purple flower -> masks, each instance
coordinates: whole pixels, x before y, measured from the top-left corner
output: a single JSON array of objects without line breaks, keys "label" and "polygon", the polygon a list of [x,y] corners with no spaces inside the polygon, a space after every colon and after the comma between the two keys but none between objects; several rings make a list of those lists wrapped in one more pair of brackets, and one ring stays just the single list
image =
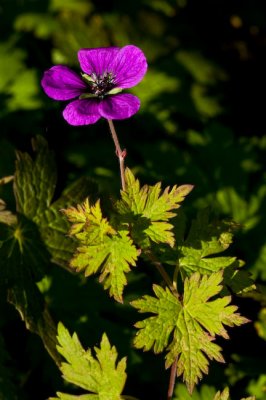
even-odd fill
[{"label": "purple flower", "polygon": [[78,50],[78,57],[81,69],[83,71],[80,75],[65,66],[61,65],[54,66],[44,73],[41,83],[46,94],[50,97],[56,100],[69,100],[78,98],[67,105],[63,112],[63,116],[70,125],[83,125],[92,124],[102,117],[108,119],[122,119],[129,118],[139,110],[140,102],[138,98],[131,94],[121,93],[122,89],[131,88],[140,82],[145,74],[147,69],[147,63],[144,53],[137,47],[132,45],[128,45],[122,48],[114,47],[104,48],[84,49]]}]

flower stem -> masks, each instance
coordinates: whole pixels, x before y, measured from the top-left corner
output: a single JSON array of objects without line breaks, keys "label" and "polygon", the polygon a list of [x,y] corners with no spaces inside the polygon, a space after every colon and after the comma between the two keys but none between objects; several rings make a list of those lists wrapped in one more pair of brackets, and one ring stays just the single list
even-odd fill
[{"label": "flower stem", "polygon": [[167,396],[167,400],[171,400],[172,399],[175,383],[176,378],[177,362],[177,357],[171,367],[170,379],[169,383]]},{"label": "flower stem", "polygon": [[116,154],[119,160],[120,171],[121,181],[121,185],[123,190],[125,190],[126,187],[125,182],[125,166],[124,162],[126,155],[126,149],[122,150],[121,149],[119,142],[118,137],[115,130],[114,126],[113,121],[108,119],[108,122],[109,126],[113,141],[114,141],[116,152]]}]

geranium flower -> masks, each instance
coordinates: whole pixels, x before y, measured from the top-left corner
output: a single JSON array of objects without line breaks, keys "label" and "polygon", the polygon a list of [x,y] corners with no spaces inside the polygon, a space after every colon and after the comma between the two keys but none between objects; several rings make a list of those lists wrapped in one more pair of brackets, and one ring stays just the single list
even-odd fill
[{"label": "geranium flower", "polygon": [[131,88],[141,81],[147,70],[147,62],[144,53],[137,47],[132,45],[128,45],[122,48],[114,47],[104,48],[84,49],[78,50],[78,58],[82,72],[81,76],[66,66],[60,65],[54,66],[44,73],[41,83],[46,94],[50,97],[56,100],[69,100],[78,98],[67,105],[63,112],[63,116],[70,125],[82,125],[93,124],[102,117],[109,120],[129,118],[139,110],[140,104],[140,100],[135,96],[131,94],[121,93],[122,89]]}]

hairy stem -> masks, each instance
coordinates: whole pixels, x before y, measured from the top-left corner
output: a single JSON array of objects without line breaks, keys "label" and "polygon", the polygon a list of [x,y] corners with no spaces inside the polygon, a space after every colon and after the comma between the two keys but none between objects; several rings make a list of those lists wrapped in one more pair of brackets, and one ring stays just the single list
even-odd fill
[{"label": "hairy stem", "polygon": [[169,276],[165,270],[165,269],[159,260],[157,260],[155,256],[149,251],[145,252],[145,254],[149,258],[152,263],[156,268],[164,280],[167,285],[174,295],[178,296],[178,293],[176,288],[173,284]]},{"label": "hairy stem", "polygon": [[120,171],[121,181],[121,185],[123,190],[125,190],[126,187],[125,182],[125,166],[124,162],[126,155],[126,150],[121,150],[121,148],[119,142],[118,137],[115,130],[114,126],[113,121],[108,119],[108,122],[114,144],[115,144],[116,154],[119,160]]},{"label": "hairy stem", "polygon": [[169,383],[167,396],[167,400],[171,400],[172,399],[175,383],[176,378],[177,362],[177,357],[171,367],[171,370]]}]

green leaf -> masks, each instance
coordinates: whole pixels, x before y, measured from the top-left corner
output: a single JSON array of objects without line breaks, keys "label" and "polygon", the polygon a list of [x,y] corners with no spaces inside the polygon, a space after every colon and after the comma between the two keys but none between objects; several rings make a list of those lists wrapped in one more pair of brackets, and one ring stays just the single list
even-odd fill
[{"label": "green leaf", "polygon": [[54,398],[54,397],[51,398],[50,396],[49,400],[59,400],[57,399],[64,400],[97,400],[100,398],[96,395],[89,395],[91,394],[85,395],[81,395],[75,396],[77,395],[72,395],[64,393],[56,392],[58,393],[56,393],[58,397]]},{"label": "green leaf", "polygon": [[57,21],[51,16],[47,14],[41,13],[22,13],[16,18],[14,26],[15,30],[25,32],[33,32],[36,37],[42,39],[49,39],[58,26]]},{"label": "green leaf", "polygon": [[[145,296],[141,299],[134,301],[130,304],[142,313],[150,312],[157,315],[137,322],[135,326],[140,329],[134,340],[135,347],[147,350],[153,349],[156,354],[167,348],[166,363],[166,368],[170,367],[177,358],[177,376],[182,375],[190,393],[193,391],[194,386],[202,377],[203,373],[208,374],[209,359],[214,359],[220,362],[224,362],[221,352],[221,348],[214,342],[216,334],[228,338],[225,326],[240,325],[249,321],[236,313],[237,307],[229,304],[231,300],[231,296],[209,300],[221,291],[222,272],[220,271],[209,276],[205,275],[201,278],[199,273],[194,273],[190,278],[186,278],[184,285],[184,292],[182,301],[167,288],[154,285],[154,291],[157,297]],[[171,342],[169,345],[170,335],[174,335]]]},{"label": "green leaf", "polygon": [[52,257],[53,261],[66,267],[75,249],[75,245],[72,239],[66,236],[69,226],[61,212],[62,208],[79,201],[84,200],[89,191],[95,191],[95,185],[93,185],[86,179],[82,178],[75,182],[64,191],[59,199],[52,203],[57,179],[56,169],[53,152],[49,150],[46,140],[41,135],[32,141],[33,148],[35,152],[35,160],[27,153],[17,152],[17,158],[14,185],[14,190],[17,206],[17,211],[24,215],[38,226],[41,237]]},{"label": "green leaf", "polygon": [[135,266],[138,255],[138,251],[130,238],[128,230],[120,230],[116,231],[110,224],[107,219],[103,217],[99,201],[94,205],[90,205],[88,198],[82,205],[78,205],[77,208],[71,207],[63,211],[72,225],[70,231],[70,235],[74,235],[78,241],[78,248],[69,265],[78,271],[84,271],[87,277],[100,271],[100,282],[104,282],[104,288],[109,290],[110,295],[114,297],[117,301],[122,302],[123,289],[127,282],[126,277],[126,273],[130,271],[130,266]]},{"label": "green leaf", "polygon": [[263,206],[266,193],[266,185],[262,184],[256,192],[255,189],[253,194],[247,193],[246,196],[240,195],[238,190],[234,187],[224,187],[217,192],[217,200],[221,209],[224,214],[231,215],[234,220],[239,222],[243,226],[243,230],[247,232],[253,229],[260,223],[261,217],[260,213]]},{"label": "green leaf", "polygon": [[183,239],[183,244],[178,245],[179,261],[179,267],[185,271],[185,273],[189,275],[193,272],[199,272],[203,274],[209,274],[220,270],[232,265],[236,261],[236,257],[224,256],[217,256],[226,250],[230,245],[232,243],[233,233],[237,226],[236,224],[230,221],[209,221],[209,214],[208,209],[199,213],[196,220],[193,221],[187,237]]},{"label": "green leaf", "polygon": [[261,309],[258,316],[258,321],[255,322],[254,325],[257,332],[258,336],[265,340],[266,340],[266,307],[265,307]]},{"label": "green leaf", "polygon": [[228,400],[229,398],[229,390],[227,386],[222,392],[218,391],[215,396],[214,399],[215,400]]},{"label": "green leaf", "polygon": [[35,160],[33,160],[29,154],[25,153],[17,152],[17,157],[14,184],[14,190],[16,198],[17,211],[24,215],[29,219],[35,222],[38,222],[44,211],[51,203],[53,197],[56,184],[56,168],[53,153],[49,150],[46,140],[41,136],[39,136],[31,142],[36,155]]},{"label": "green leaf", "polygon": [[0,68],[0,92],[1,96],[4,100],[0,113],[2,114],[9,111],[24,110],[35,110],[41,107],[42,104],[40,95],[40,85],[37,71],[29,67],[25,61],[27,58],[27,54],[20,45],[16,45],[17,36],[13,35],[8,41],[0,42],[0,57],[1,61]]},{"label": "green leaf", "polygon": [[56,328],[44,302],[43,298],[38,289],[36,283],[42,276],[49,260],[49,255],[41,239],[36,225],[18,213],[17,223],[11,226],[0,224],[0,247],[1,251],[0,264],[0,289],[7,291],[7,297],[9,302],[13,304],[20,314],[25,323],[27,328],[41,337],[47,350],[57,363],[58,361],[58,354],[55,347]]},{"label": "green leaf", "polygon": [[65,11],[73,13],[78,13],[84,16],[85,15],[92,11],[93,7],[93,5],[89,3],[85,0],[52,0],[50,5],[50,9],[57,12],[60,11]]},{"label": "green leaf", "polygon": [[72,201],[84,199],[85,193],[89,187],[84,180],[79,180],[64,191],[60,199],[52,204],[56,182],[56,170],[53,155],[50,151],[44,138],[38,136],[33,142],[33,148],[36,154],[34,159],[28,154],[18,152],[14,180],[14,190],[18,214],[14,215],[6,211],[4,202],[0,203],[0,246],[1,250],[0,267],[0,282],[1,290],[6,292],[8,301],[13,304],[20,314],[28,329],[36,333],[42,338],[44,345],[58,364],[59,360],[55,345],[56,329],[43,298],[36,284],[42,279],[52,258],[56,262],[66,266],[74,252],[75,244],[72,239],[66,236],[68,229],[68,223],[60,211],[62,207],[69,205]]},{"label": "green leaf", "polygon": [[255,399],[255,396],[257,400],[264,400],[265,398],[266,377],[266,374],[263,374],[263,373],[254,379],[250,379],[246,390],[247,390],[248,393],[254,396]]},{"label": "green leaf", "polygon": [[59,343],[58,350],[66,361],[61,364],[61,369],[64,379],[73,384],[78,386],[83,389],[92,393],[81,396],[74,396],[61,393],[57,393],[59,399],[72,400],[76,399],[93,400],[122,400],[121,394],[125,385],[126,377],[126,358],[121,359],[117,364],[117,353],[116,348],[111,346],[105,333],[103,335],[99,348],[94,348],[96,357],[93,356],[90,349],[84,350],[75,332],[72,337],[66,328],[59,322],[58,329],[58,334],[57,338]]},{"label": "green leaf", "polygon": [[161,183],[151,186],[146,185],[141,188],[139,182],[134,176],[131,171],[127,168],[125,172],[126,190],[121,192],[122,199],[117,202],[117,209],[120,215],[123,216],[123,222],[131,224],[131,233],[137,242],[144,244],[147,239],[157,243],[166,243],[173,247],[175,242],[172,230],[173,226],[167,221],[176,215],[175,210],[179,208],[186,195],[193,189],[193,185],[187,185],[168,187],[162,192],[161,187]]},{"label": "green leaf", "polygon": [[200,388],[196,388],[191,395],[189,393],[185,385],[181,383],[178,383],[175,388],[175,394],[173,400],[213,400],[216,391],[214,387],[206,385],[202,385]]},{"label": "green leaf", "polygon": [[[49,400],[59,400],[57,399],[64,400],[102,400],[102,396],[100,399],[98,395],[89,394],[81,395],[76,396],[58,392],[57,395],[59,397],[55,398],[49,398]],[[137,398],[130,396],[120,396],[121,400],[138,400]],[[112,400],[111,397],[110,400]],[[105,400],[105,397],[104,398]]]},{"label": "green leaf", "polygon": [[[215,396],[213,400],[229,400],[229,390],[227,386],[222,392],[218,391]],[[252,397],[244,398],[240,399],[243,400],[255,400],[255,398],[253,395]]]},{"label": "green leaf", "polygon": [[74,182],[64,190],[59,199],[54,202],[43,214],[41,219],[39,219],[40,229],[42,237],[52,257],[52,261],[63,266],[68,266],[70,260],[76,248],[76,244],[66,234],[69,229],[69,224],[62,214],[62,208],[69,206],[71,204],[75,203],[84,199],[88,193],[92,193],[96,192],[96,185],[91,182],[85,177],[82,177]]},{"label": "green leaf", "polygon": [[250,272],[243,269],[244,263],[239,260],[237,260],[230,266],[224,269],[224,284],[229,287],[232,292],[238,295],[244,295],[249,292],[256,290],[256,286]]}]

